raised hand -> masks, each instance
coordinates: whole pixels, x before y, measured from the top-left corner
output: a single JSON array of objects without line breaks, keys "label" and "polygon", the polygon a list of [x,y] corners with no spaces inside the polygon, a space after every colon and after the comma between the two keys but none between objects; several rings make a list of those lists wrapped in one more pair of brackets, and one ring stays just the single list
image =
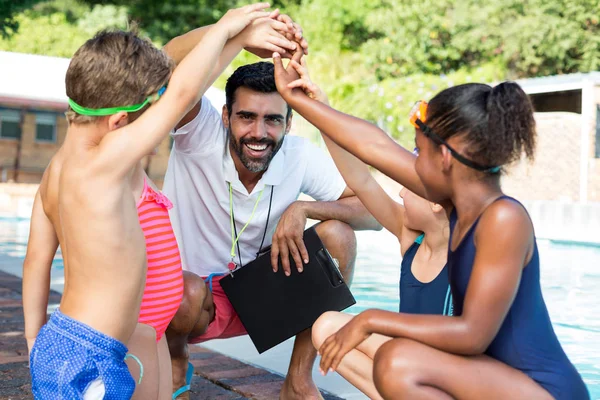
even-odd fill
[{"label": "raised hand", "polygon": [[317,85],[313,83],[309,75],[306,57],[302,57],[300,64],[296,60],[291,60],[289,64],[292,68],[294,68],[299,75],[299,79],[289,83],[287,86],[291,89],[296,88],[300,88],[311,98],[326,104],[328,104],[328,100],[326,95]]},{"label": "raised hand", "polygon": [[269,3],[262,2],[264,3],[257,3],[234,9],[229,10],[215,25],[223,29],[227,32],[227,38],[230,39],[237,35],[256,19],[268,17],[272,14],[271,13],[263,10],[270,7]]},{"label": "raised hand", "polygon": [[248,51],[262,58],[269,58],[273,52],[278,52],[284,57],[291,58],[293,53],[298,45],[287,37],[293,37],[294,33],[288,24],[277,19],[279,15],[276,9],[269,17],[256,19],[240,33],[244,48]]},{"label": "raised hand", "polygon": [[308,53],[308,44],[307,40],[303,36],[303,31],[299,24],[295,23],[288,15],[284,14],[278,14],[276,18],[279,21],[284,23],[288,26],[289,30],[285,34],[287,39],[297,42],[303,50],[303,52],[306,56]]},{"label": "raised hand", "polygon": [[[289,99],[292,97],[294,89],[288,87],[289,84],[301,78],[300,75],[291,64],[291,61],[285,68],[283,65],[280,54],[275,52],[273,55],[273,60],[275,71],[274,71],[276,86],[278,91],[285,101],[289,103]],[[299,63],[303,55],[303,51],[296,51],[291,60]],[[303,93],[300,89],[298,92]]]},{"label": "raised hand", "polygon": [[302,35],[302,30],[300,26],[291,19],[288,15],[280,14],[277,8],[266,18],[261,18],[254,21],[241,33],[245,49],[261,58],[267,58],[271,56],[273,52],[278,52],[283,58],[291,58],[296,49],[300,46],[306,55],[308,51],[308,43]]}]

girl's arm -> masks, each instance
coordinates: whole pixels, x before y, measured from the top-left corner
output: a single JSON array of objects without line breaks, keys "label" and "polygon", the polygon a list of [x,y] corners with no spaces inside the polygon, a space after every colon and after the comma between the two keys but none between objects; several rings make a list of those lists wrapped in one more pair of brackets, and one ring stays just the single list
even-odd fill
[{"label": "girl's arm", "polygon": [[[390,197],[372,176],[366,164],[339,146],[321,131],[324,140],[337,167],[349,188],[353,191],[365,207],[379,223],[396,236],[400,241],[403,228],[404,207]],[[290,65],[299,75],[299,79],[289,84],[290,88],[300,88],[310,97],[324,104],[328,104],[327,96],[318,86],[311,81],[305,57],[303,57],[300,64],[294,60],[290,60]]]},{"label": "girl's arm", "polygon": [[287,69],[283,67],[281,57],[274,52],[275,75],[278,91],[289,105],[334,142],[367,164],[374,167],[423,198],[427,198],[425,190],[415,170],[415,164],[416,156],[399,145],[383,131],[374,125],[364,120],[345,114],[309,97],[301,89],[287,86],[299,77],[298,71],[288,65]]}]

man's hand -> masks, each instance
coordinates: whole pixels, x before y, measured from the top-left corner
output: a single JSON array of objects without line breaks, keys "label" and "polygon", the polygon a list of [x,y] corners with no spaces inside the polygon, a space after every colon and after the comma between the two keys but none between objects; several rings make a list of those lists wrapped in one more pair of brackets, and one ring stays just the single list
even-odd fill
[{"label": "man's hand", "polygon": [[307,219],[307,215],[305,211],[302,207],[301,203],[297,202],[291,204],[282,215],[279,221],[272,240],[271,259],[273,271],[277,273],[279,258],[281,256],[282,267],[286,276],[290,276],[291,272],[289,258],[290,253],[294,261],[299,272],[303,272],[303,265],[309,262],[308,254],[303,239],[303,235]]},{"label": "man's hand", "polygon": [[275,10],[267,18],[261,18],[256,20],[240,33],[242,37],[243,45],[245,49],[261,58],[270,58],[273,52],[277,52],[285,58],[292,58],[292,55],[299,45],[305,55],[308,53],[308,42],[303,38],[301,27],[297,24],[288,16],[284,14],[279,14],[279,10]]}]

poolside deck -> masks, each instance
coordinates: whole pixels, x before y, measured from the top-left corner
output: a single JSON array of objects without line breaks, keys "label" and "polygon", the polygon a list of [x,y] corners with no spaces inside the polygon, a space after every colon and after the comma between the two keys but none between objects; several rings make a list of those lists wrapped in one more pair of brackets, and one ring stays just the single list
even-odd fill
[{"label": "poolside deck", "polygon": [[[195,367],[195,375],[192,382],[191,399],[230,400],[255,399],[259,400],[278,399],[279,392],[284,379],[281,375],[275,374],[228,357],[200,346],[191,346],[191,361]],[[22,309],[21,278],[4,272],[0,271],[0,399],[13,400],[32,399],[26,343],[24,337],[24,322]],[[51,291],[50,304],[59,304],[61,295]],[[325,400],[337,400],[341,398],[327,393],[323,393]]]}]

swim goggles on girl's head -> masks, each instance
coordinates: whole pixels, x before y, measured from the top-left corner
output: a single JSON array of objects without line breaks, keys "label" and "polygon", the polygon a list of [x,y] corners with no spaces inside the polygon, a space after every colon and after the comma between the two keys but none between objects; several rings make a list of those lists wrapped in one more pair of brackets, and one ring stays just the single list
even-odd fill
[{"label": "swim goggles on girl's head", "polygon": [[106,116],[115,114],[122,111],[126,112],[131,113],[139,111],[151,102],[158,100],[165,91],[167,86],[163,86],[156,94],[151,95],[147,97],[143,103],[133,105],[117,107],[94,109],[83,107],[79,105],[69,98],[68,103],[72,110],[81,115],[92,116]]},{"label": "swim goggles on girl's head", "polygon": [[435,144],[446,146],[455,159],[465,165],[476,170],[483,172],[494,174],[499,172],[501,168],[500,166],[485,166],[470,160],[463,156],[455,150],[443,139],[432,131],[426,124],[428,104],[426,101],[420,100],[414,105],[409,114],[409,121],[414,127],[420,129],[426,137],[430,138]]}]

